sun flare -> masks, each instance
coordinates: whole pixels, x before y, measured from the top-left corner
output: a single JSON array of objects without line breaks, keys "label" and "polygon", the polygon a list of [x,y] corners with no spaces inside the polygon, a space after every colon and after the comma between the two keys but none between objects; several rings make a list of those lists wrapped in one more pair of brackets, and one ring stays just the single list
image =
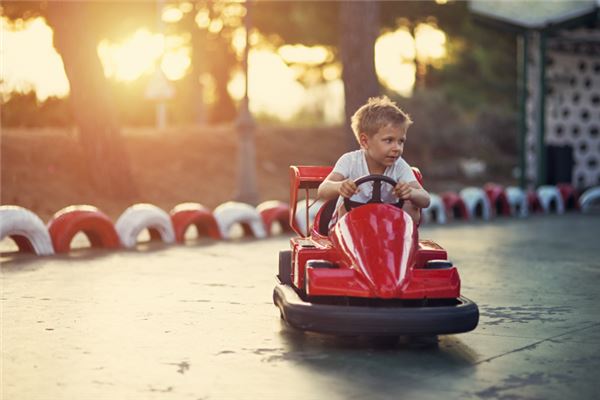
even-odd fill
[{"label": "sun flare", "polygon": [[[334,52],[322,46],[285,45],[275,50],[264,46],[257,46],[258,37],[256,33],[250,38],[254,46],[249,55],[249,92],[252,112],[268,114],[284,120],[292,118],[302,110],[314,109],[325,104],[330,108],[322,114],[330,117],[329,122],[340,122],[343,108],[343,88],[340,65],[332,63]],[[3,63],[1,71],[0,91],[5,98],[10,92],[24,92],[35,90],[38,100],[42,101],[51,96],[66,97],[69,91],[69,86],[61,59],[52,46],[52,30],[41,17],[26,21],[11,22],[5,17],[0,17],[3,42],[0,51]],[[122,41],[101,40],[97,49],[106,77],[123,82],[132,82],[144,76],[152,76],[159,67],[167,79],[173,81],[181,79],[189,72],[191,63],[190,35],[165,35],[153,32],[146,28],[140,28]],[[446,57],[446,38],[445,33],[430,24],[419,24],[415,30],[415,39],[404,27],[384,34],[377,39],[375,46],[375,58],[376,72],[382,84],[401,95],[410,96],[415,83],[415,59],[428,63],[434,63]],[[325,65],[323,73],[327,83],[305,88],[298,80],[299,68]],[[243,97],[244,75],[238,70],[229,82],[228,90],[232,97],[238,100]],[[189,12],[190,3],[183,3],[178,7],[167,8],[161,17],[167,23],[178,21],[183,12]],[[245,34],[242,27],[233,33],[232,45],[238,56],[242,55],[245,45]],[[222,29],[210,20],[200,11],[196,16],[196,23],[214,32]],[[214,90],[206,76],[200,77],[204,84],[204,90]],[[204,96],[206,101],[212,98],[210,93]]]}]

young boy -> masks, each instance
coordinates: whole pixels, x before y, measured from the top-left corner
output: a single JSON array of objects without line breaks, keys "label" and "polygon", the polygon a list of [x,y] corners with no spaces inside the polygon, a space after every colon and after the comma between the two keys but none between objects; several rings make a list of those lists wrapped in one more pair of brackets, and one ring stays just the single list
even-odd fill
[{"label": "young boy", "polygon": [[339,196],[336,207],[336,215],[332,221],[342,216],[345,212],[342,197],[365,203],[370,199],[372,191],[372,183],[366,183],[357,188],[354,181],[362,176],[374,174],[385,175],[397,182],[396,187],[386,184],[381,184],[381,199],[387,203],[395,203],[400,199],[405,200],[403,208],[412,218],[415,223],[419,223],[421,208],[426,208],[430,202],[430,196],[418,182],[410,166],[401,158],[406,140],[407,130],[412,123],[409,116],[387,97],[370,98],[370,100],[356,111],[351,120],[352,129],[361,149],[343,154],[336,163],[332,171],[318,188],[318,197],[325,200],[333,199]]}]

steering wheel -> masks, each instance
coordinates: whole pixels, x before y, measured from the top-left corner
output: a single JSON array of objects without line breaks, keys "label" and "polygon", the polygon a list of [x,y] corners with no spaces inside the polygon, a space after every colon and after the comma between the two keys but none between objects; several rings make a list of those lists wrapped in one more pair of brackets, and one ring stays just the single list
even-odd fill
[{"label": "steering wheel", "polygon": [[[343,198],[344,206],[347,212],[352,209],[366,204],[379,203],[383,203],[381,196],[381,182],[386,183],[391,185],[395,188],[396,183],[393,179],[387,176],[383,175],[366,175],[354,181],[357,187],[365,183],[369,182],[373,182],[373,189],[371,198],[365,203],[354,201],[347,198]],[[400,199],[395,203],[390,203],[399,208],[403,208],[404,200]]]}]

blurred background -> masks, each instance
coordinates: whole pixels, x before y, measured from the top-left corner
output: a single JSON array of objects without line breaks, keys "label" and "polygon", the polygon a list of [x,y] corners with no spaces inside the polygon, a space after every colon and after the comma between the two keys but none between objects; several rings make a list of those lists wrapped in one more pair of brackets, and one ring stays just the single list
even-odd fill
[{"label": "blurred background", "polygon": [[599,1],[399,1],[395,2],[259,1],[157,1],[123,2],[4,1],[1,6],[1,203],[25,206],[45,219],[69,204],[92,204],[114,217],[135,202],[149,202],[168,210],[180,202],[193,201],[212,207],[233,198],[251,203],[274,199],[289,201],[288,165],[332,165],[342,153],[357,147],[348,125],[349,116],[371,96],[387,94],[414,119],[403,158],[423,171],[427,189],[438,192],[491,181],[531,188],[544,183],[568,182],[581,189],[600,184],[600,46]]}]

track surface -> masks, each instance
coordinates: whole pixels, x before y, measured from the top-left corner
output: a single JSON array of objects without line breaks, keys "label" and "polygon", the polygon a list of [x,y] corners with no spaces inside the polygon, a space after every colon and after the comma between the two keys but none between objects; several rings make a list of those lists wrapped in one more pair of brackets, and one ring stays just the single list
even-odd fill
[{"label": "track surface", "polygon": [[2,388],[1,399],[348,399],[593,399],[600,389],[600,288],[600,216],[573,215],[533,217],[526,220],[500,219],[490,223],[459,224],[421,228],[421,237],[436,240],[446,248],[462,276],[463,294],[477,302],[480,308],[480,326],[472,333],[439,337],[438,343],[402,340],[394,346],[363,338],[340,338],[296,332],[285,326],[271,300],[278,250],[288,247],[288,238],[168,247],[142,246],[135,251],[107,252],[78,250],[67,257],[4,257],[2,265]]}]

